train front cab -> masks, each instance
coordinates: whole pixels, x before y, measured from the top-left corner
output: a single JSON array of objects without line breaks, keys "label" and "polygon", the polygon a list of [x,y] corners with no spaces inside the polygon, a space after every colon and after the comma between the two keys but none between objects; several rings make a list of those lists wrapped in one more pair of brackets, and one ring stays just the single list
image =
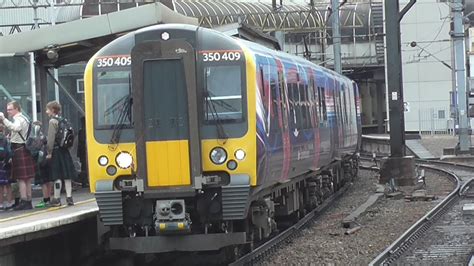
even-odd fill
[{"label": "train front cab", "polygon": [[230,38],[201,29],[195,30],[172,30],[159,27],[135,33],[135,44],[131,52],[132,67],[131,71],[133,94],[133,111],[136,149],[134,161],[136,172],[114,179],[112,187],[110,180],[105,182],[98,181],[96,195],[100,213],[105,225],[112,226],[112,237],[108,239],[110,249],[128,250],[138,253],[155,253],[173,251],[191,251],[216,250],[228,246],[247,243],[244,225],[247,214],[251,186],[256,184],[255,148],[256,138],[255,123],[255,106],[247,103],[255,103],[255,94],[246,90],[255,84],[254,74],[246,72],[246,66],[253,63],[245,60],[245,52]]}]

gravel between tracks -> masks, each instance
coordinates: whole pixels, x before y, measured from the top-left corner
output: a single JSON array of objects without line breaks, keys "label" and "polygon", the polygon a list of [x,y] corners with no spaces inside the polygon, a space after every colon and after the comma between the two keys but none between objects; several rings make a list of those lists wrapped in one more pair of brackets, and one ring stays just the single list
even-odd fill
[{"label": "gravel between tracks", "polygon": [[[454,189],[454,185],[443,176],[431,171],[426,171],[426,187],[428,194],[433,194],[439,198],[433,201],[419,201],[409,202],[404,199],[393,199],[382,197],[356,220],[362,226],[360,230],[350,235],[345,235],[346,230],[340,225],[343,219],[367,200],[375,191],[378,175],[370,171],[361,170],[357,179],[342,198],[315,222],[302,231],[301,235],[277,250],[271,258],[266,260],[265,264],[271,265],[294,264],[335,264],[366,265],[395,240],[413,224],[437,204]],[[401,189],[408,193],[414,189],[410,187],[405,187]]]}]

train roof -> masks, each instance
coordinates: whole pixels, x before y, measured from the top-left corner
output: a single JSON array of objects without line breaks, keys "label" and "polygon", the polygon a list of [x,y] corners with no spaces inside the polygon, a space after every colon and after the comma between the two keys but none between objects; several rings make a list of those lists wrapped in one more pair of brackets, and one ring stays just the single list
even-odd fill
[{"label": "train roof", "polygon": [[271,49],[260,44],[241,39],[235,37],[231,37],[219,31],[193,25],[185,24],[161,24],[143,28],[127,34],[113,41],[101,49],[96,55],[126,54],[130,54],[132,49],[135,44],[135,36],[146,34],[150,36],[155,36],[152,38],[161,39],[160,34],[165,31],[171,34],[173,31],[190,34],[194,34],[195,39],[198,35],[200,40],[205,41],[208,45],[212,45],[216,49],[221,46],[234,45],[239,47],[246,48],[255,55],[259,54],[264,56],[277,58],[287,62],[309,67],[324,72],[337,78],[351,82],[350,79],[329,69],[322,67],[299,56],[289,54],[284,52]]},{"label": "train roof", "polygon": [[304,66],[312,67],[312,68],[326,73],[340,79],[346,79],[346,81],[353,82],[349,78],[332,70],[318,65],[299,56],[294,55],[281,51],[273,50],[256,43],[255,43],[240,39],[235,40],[240,43],[251,51],[255,54],[258,54],[266,56],[274,57]]}]

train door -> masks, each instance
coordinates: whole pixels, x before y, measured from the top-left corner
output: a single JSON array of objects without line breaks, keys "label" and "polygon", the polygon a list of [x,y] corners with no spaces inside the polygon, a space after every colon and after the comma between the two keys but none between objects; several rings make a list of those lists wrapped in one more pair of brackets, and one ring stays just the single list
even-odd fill
[{"label": "train door", "polygon": [[277,61],[278,71],[278,82],[280,98],[280,107],[282,126],[282,133],[283,155],[283,164],[282,171],[280,176],[280,180],[283,180],[287,178],[289,173],[291,157],[291,147],[289,127],[289,112],[288,89],[286,85],[283,69],[283,64],[279,61]]},{"label": "train door", "polygon": [[132,75],[134,94],[134,110],[138,118],[136,124],[138,175],[145,177],[147,187],[163,187],[192,185],[192,178],[201,174],[200,146],[198,129],[194,52],[192,47],[189,43],[179,40],[170,40],[166,42],[155,41],[138,44],[132,51]]}]

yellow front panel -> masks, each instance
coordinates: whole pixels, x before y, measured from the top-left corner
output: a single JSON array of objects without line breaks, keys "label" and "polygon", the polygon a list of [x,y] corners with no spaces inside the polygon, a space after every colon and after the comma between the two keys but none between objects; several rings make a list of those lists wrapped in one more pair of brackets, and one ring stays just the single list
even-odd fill
[{"label": "yellow front panel", "polygon": [[164,141],[148,142],[146,143],[147,165],[147,174],[148,186],[152,187],[163,186],[177,186],[190,185],[190,172],[189,149],[189,145],[188,140],[180,140],[178,141]]},{"label": "yellow front panel", "polygon": [[[243,45],[242,49],[245,55],[246,61],[246,75],[247,81],[246,86],[247,90],[248,122],[248,131],[243,137],[234,139],[229,139],[225,141],[214,139],[203,140],[201,143],[202,159],[203,163],[202,166],[204,171],[222,171],[227,172],[230,174],[245,174],[250,176],[250,185],[255,186],[257,183],[257,171],[256,124],[256,68],[252,53],[246,49]],[[225,149],[228,155],[226,163],[219,165],[214,164],[210,159],[210,151],[215,147],[221,147]],[[238,161],[238,165],[237,169],[232,171],[227,168],[226,164],[230,159]],[[245,151],[246,155],[245,159],[240,161],[235,158],[235,153],[239,148]]]}]

